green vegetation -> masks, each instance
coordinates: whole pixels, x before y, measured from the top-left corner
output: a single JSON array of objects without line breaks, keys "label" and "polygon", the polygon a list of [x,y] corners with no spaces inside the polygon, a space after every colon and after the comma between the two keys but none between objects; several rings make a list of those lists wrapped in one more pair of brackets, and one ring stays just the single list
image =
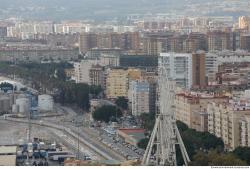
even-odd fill
[{"label": "green vegetation", "polygon": [[178,120],[177,125],[188,153],[191,158],[195,155],[197,151],[201,150],[206,151],[213,149],[217,149],[221,151],[223,151],[224,147],[224,143],[223,143],[222,139],[218,138],[215,136],[207,132],[199,132],[189,128],[188,127],[187,125],[179,121]]},{"label": "green vegetation", "polygon": [[94,120],[108,122],[112,120],[113,117],[114,121],[117,117],[118,118],[122,116],[122,113],[120,109],[115,106],[106,105],[96,109],[92,115]]},{"label": "green vegetation", "polygon": [[91,85],[90,88],[90,94],[94,95],[93,96],[93,97],[97,97],[103,90],[101,86],[99,86]]},{"label": "green vegetation", "polygon": [[242,160],[246,161],[249,166],[250,164],[250,147],[239,147],[235,149],[232,153],[237,157]]},{"label": "green vegetation", "polygon": [[221,153],[214,150],[212,151],[207,152],[209,153],[205,153],[200,151],[194,155],[192,162],[191,161],[190,165],[195,166],[245,166],[248,164],[244,161],[243,161],[232,154]]},{"label": "green vegetation", "polygon": [[148,131],[152,131],[155,124],[155,114],[153,113],[146,114],[148,113],[144,113],[142,114],[141,114],[140,118],[142,125],[142,127]]},{"label": "green vegetation", "polygon": [[15,87],[11,84],[6,82],[0,84],[0,89],[4,91],[5,92],[7,92],[9,90],[13,90],[14,88]]},{"label": "green vegetation", "polygon": [[149,138],[145,138],[141,140],[140,140],[137,145],[139,148],[146,149],[149,141]]},{"label": "green vegetation", "polygon": [[50,63],[46,64],[32,63],[24,63],[16,65],[12,65],[9,63],[0,63],[0,65],[4,65],[4,70],[1,66],[0,73],[7,75],[11,75],[14,74],[18,77],[25,79],[32,82],[32,87],[41,92],[41,93],[45,93],[46,91],[50,91],[54,93],[55,101],[64,104],[75,104],[81,108],[87,110],[89,107],[89,99],[90,87],[86,84],[76,84],[72,82],[66,80],[66,78],[64,70],[67,68],[72,68],[72,65],[68,63]]},{"label": "green vegetation", "polygon": [[89,86],[86,84],[77,84],[69,82],[64,82],[58,87],[59,91],[59,93],[56,97],[56,101],[57,101],[63,104],[75,104],[81,108],[84,109],[88,109],[89,107]]},{"label": "green vegetation", "polygon": [[128,100],[124,97],[118,97],[115,102],[116,105],[121,108],[125,110],[129,109],[128,108]]},{"label": "green vegetation", "polygon": [[[191,161],[190,165],[197,166],[244,166],[250,163],[249,156],[250,158],[250,148],[238,148],[231,152],[230,153],[224,152],[224,144],[222,140],[211,134],[207,132],[198,132],[192,129],[188,128],[189,127],[185,124],[179,121],[177,121],[177,125],[188,153],[190,157]],[[181,158],[177,158],[178,164],[182,166],[183,162]],[[182,157],[178,146],[177,151],[177,157]]]}]

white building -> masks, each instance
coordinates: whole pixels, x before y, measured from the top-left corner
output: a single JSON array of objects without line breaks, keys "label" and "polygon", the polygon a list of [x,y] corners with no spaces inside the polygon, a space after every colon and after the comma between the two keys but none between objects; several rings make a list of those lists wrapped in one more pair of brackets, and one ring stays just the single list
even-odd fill
[{"label": "white building", "polygon": [[97,64],[97,61],[95,60],[83,60],[80,62],[75,62],[74,65],[74,78],[77,84],[78,83],[85,83],[90,84],[90,79],[89,74],[91,73],[89,73],[92,66],[92,65]]},{"label": "white building", "polygon": [[44,112],[49,111],[53,111],[54,105],[54,101],[52,96],[48,95],[39,95],[38,98],[38,109],[41,111],[46,111]]},{"label": "white building", "polygon": [[132,113],[135,116],[139,116],[143,113],[150,113],[150,92],[150,84],[146,81],[132,81],[130,82],[129,93],[129,102],[131,103]]},{"label": "white building", "polygon": [[192,54],[186,53],[161,53],[160,56],[159,61],[159,65],[165,65],[166,70],[167,69],[169,77],[176,81],[176,85],[177,83],[178,87],[187,88],[191,88],[192,84]]}]

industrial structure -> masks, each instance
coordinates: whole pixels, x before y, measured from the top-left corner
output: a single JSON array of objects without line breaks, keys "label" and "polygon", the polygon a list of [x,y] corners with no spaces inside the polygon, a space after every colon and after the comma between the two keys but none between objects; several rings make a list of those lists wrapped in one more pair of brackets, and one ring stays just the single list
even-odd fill
[{"label": "industrial structure", "polygon": [[[187,165],[190,161],[189,157],[186,150],[183,142],[177,127],[176,122],[174,109],[175,109],[174,103],[175,93],[175,82],[169,77],[169,73],[164,59],[161,56],[159,59],[159,70],[158,88],[159,96],[158,103],[159,111],[156,118],[156,122],[150,138],[149,143],[147,147],[142,161],[142,165],[177,165],[176,154],[176,145],[178,144],[180,148],[181,152],[185,165]],[[154,156],[153,154],[154,151]]]}]

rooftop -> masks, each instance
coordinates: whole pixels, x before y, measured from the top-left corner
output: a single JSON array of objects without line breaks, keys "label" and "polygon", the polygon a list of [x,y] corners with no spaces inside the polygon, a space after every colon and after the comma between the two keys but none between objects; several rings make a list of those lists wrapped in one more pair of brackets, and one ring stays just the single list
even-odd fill
[{"label": "rooftop", "polygon": [[2,155],[5,154],[3,155],[10,154],[16,154],[17,148],[17,146],[0,146],[0,155]]},{"label": "rooftop", "polygon": [[123,128],[119,129],[119,130],[127,134],[138,133],[143,133],[146,131],[143,129],[132,129],[128,128],[130,129],[124,128]]}]

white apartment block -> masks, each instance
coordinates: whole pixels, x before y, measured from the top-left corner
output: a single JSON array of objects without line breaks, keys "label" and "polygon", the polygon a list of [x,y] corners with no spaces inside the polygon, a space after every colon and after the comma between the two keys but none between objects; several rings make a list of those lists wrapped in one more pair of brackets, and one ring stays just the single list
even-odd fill
[{"label": "white apartment block", "polygon": [[192,85],[192,54],[186,53],[161,53],[160,56],[159,61],[159,65],[161,65],[163,64],[168,72],[168,76],[172,79],[175,80],[178,87],[190,89]]},{"label": "white apartment block", "polygon": [[146,81],[136,80],[138,81],[131,81],[129,87],[129,102],[131,103],[132,115],[137,116],[139,116],[144,113],[150,113],[150,84]]},{"label": "white apartment block", "polygon": [[73,80],[74,79],[76,83],[85,83],[90,84],[90,78],[89,76],[91,67],[93,67],[91,66],[98,63],[94,60],[83,60],[80,62],[75,62],[74,65],[74,76]]}]

